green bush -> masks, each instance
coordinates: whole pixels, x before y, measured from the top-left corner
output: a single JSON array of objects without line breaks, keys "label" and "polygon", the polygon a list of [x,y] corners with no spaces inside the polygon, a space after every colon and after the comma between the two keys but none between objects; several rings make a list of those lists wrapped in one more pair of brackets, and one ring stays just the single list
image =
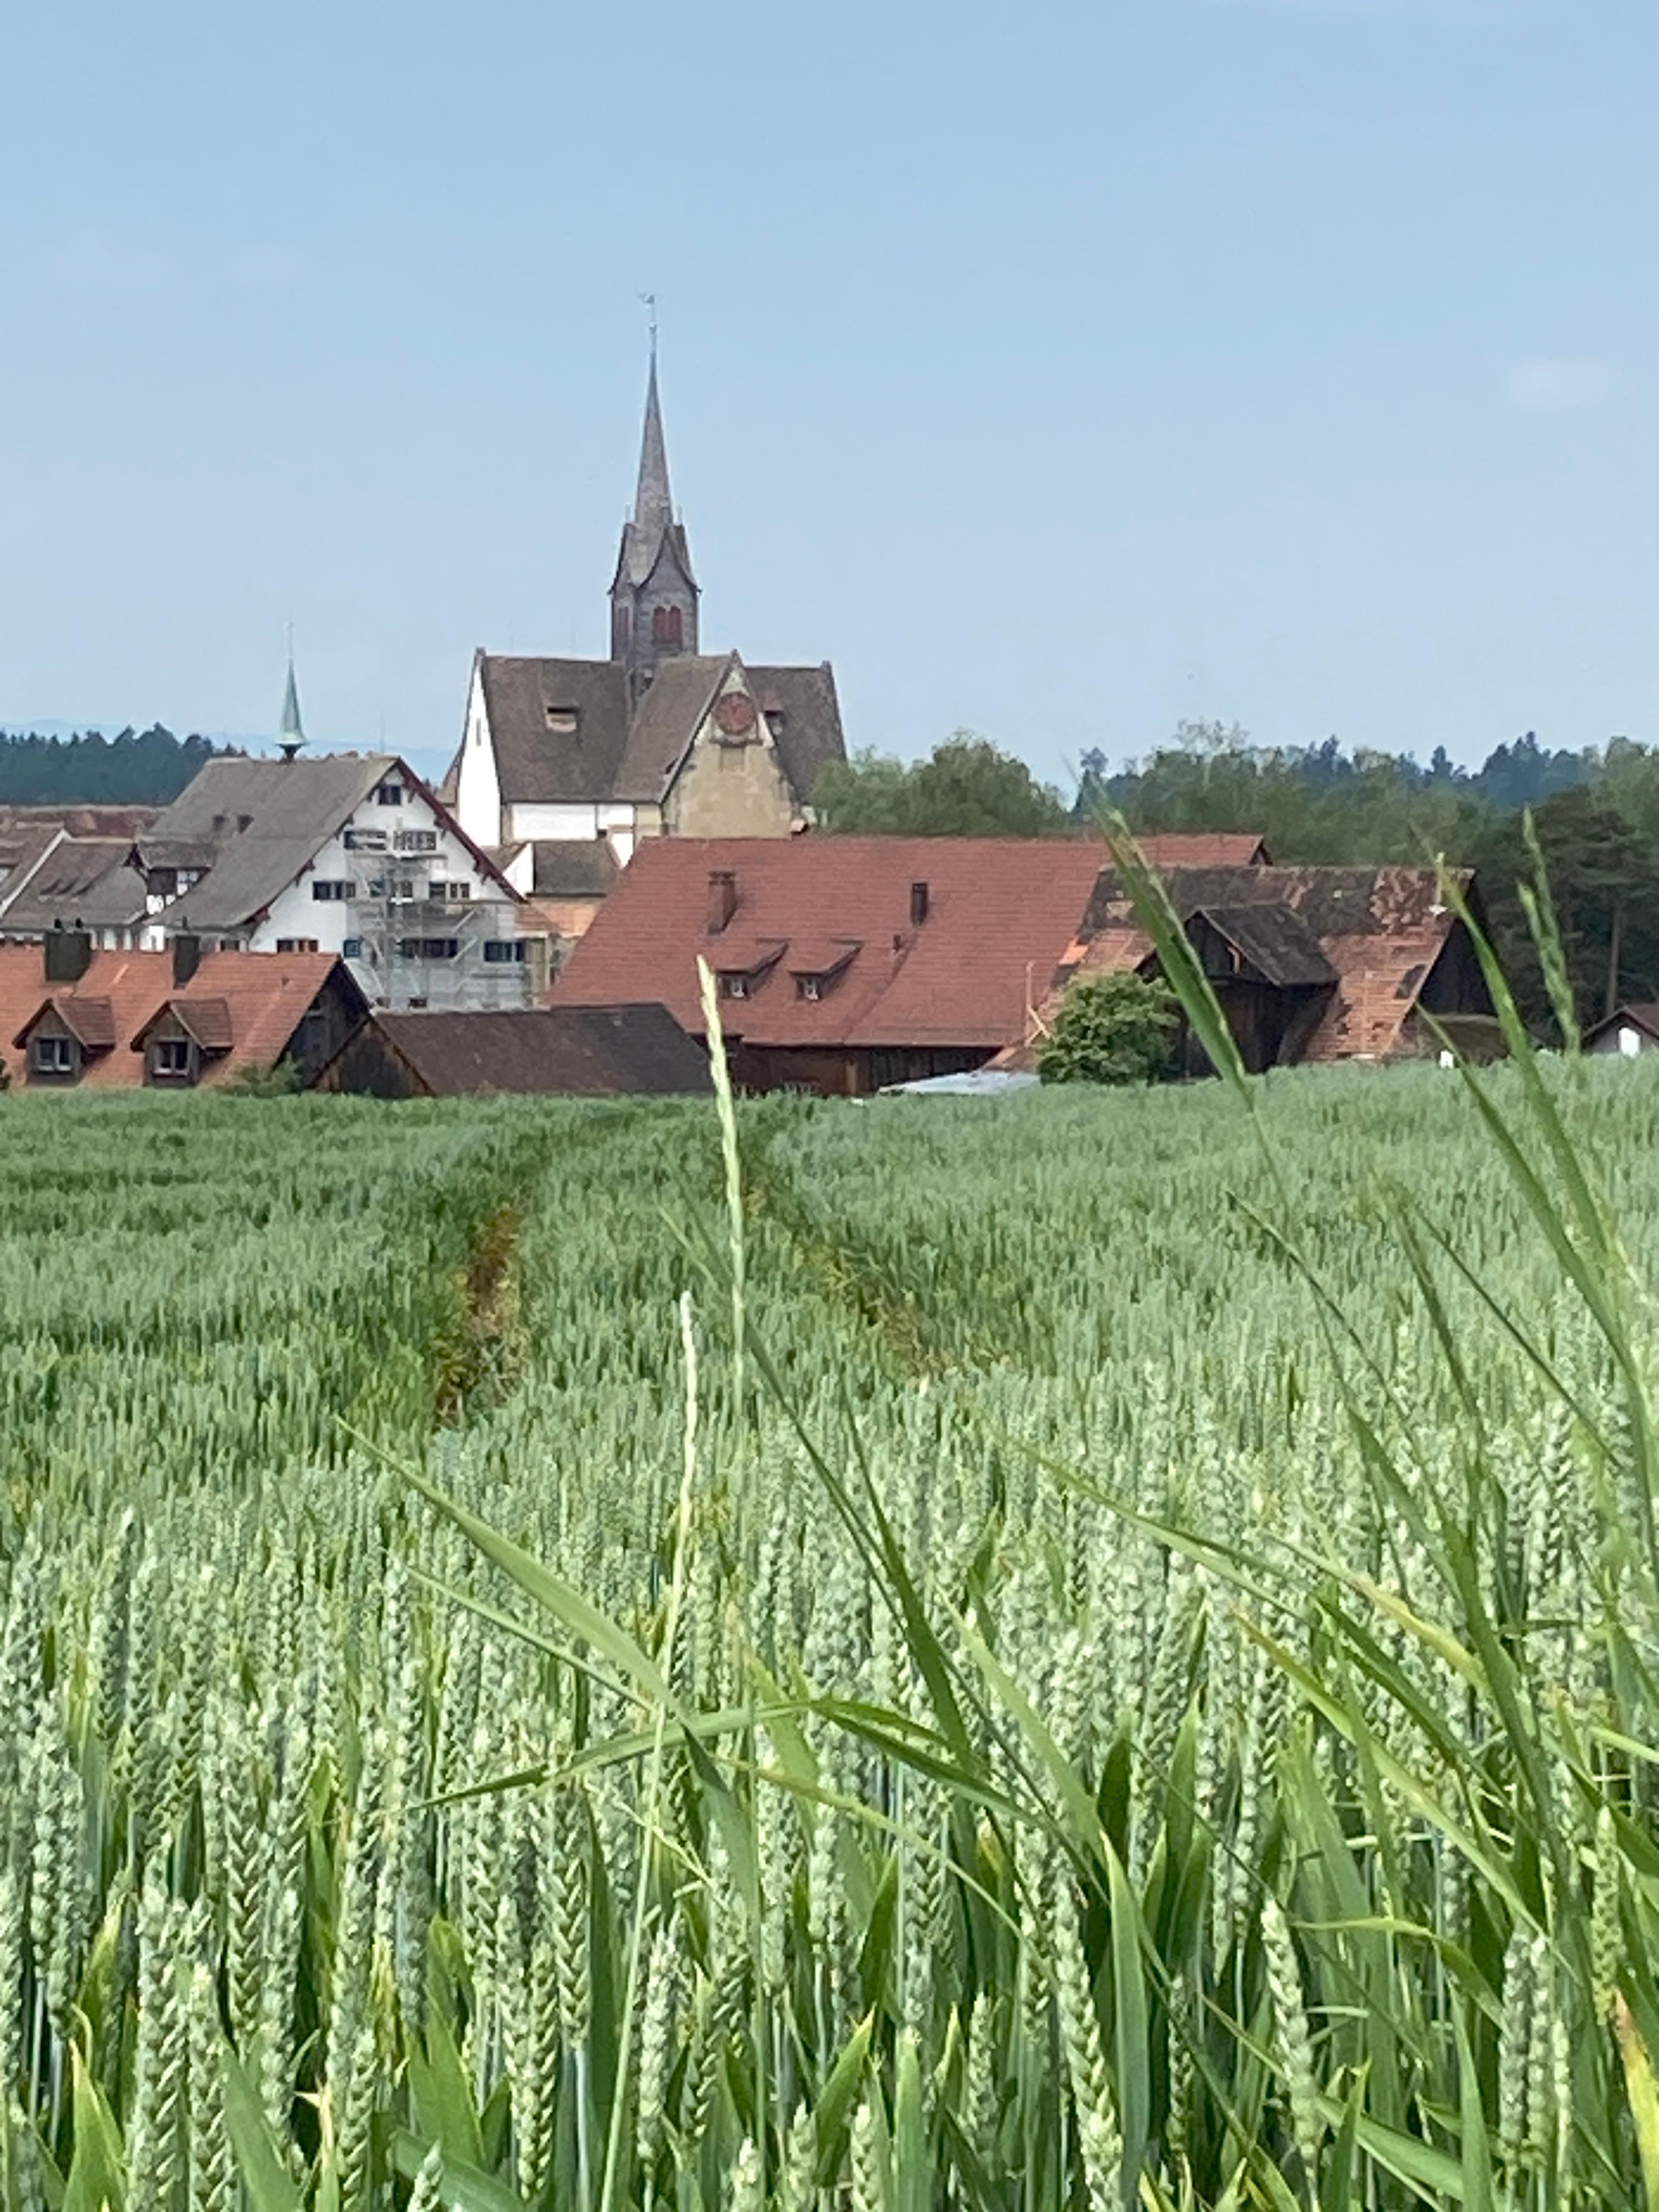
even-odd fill
[{"label": "green bush", "polygon": [[1116,1085],[1150,1083],[1169,1073],[1180,1016],[1176,997],[1161,980],[1147,980],[1132,973],[1087,978],[1073,986],[1061,1001],[1053,1034],[1041,1048],[1036,1066],[1042,1082],[1085,1082]]}]

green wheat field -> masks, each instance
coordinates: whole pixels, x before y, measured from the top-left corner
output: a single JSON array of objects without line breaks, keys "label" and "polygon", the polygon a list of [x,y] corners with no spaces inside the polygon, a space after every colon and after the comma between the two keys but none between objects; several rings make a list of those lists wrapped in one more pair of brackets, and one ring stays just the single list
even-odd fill
[{"label": "green wheat field", "polygon": [[734,1157],[714,1104],[9,1099],[0,1109],[0,2172],[6,2212],[1060,2212],[1060,2208],[1659,2205],[1659,1586],[1650,1473],[1659,1066],[1556,1061],[1466,1081],[1441,1068],[1279,1075],[1253,1087],[824,1105],[776,1097],[738,1105]]}]

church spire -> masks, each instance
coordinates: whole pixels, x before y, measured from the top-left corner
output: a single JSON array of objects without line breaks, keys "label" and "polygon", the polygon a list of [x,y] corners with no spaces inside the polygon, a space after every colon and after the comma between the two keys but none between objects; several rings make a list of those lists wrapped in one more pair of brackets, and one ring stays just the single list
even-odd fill
[{"label": "church spire", "polygon": [[611,659],[626,668],[633,696],[636,699],[648,685],[660,660],[678,653],[697,651],[698,587],[693,576],[684,526],[674,517],[659,391],[655,302],[647,295],[652,311],[649,370],[635,506],[624,526],[611,592]]},{"label": "church spire", "polygon": [[290,631],[285,688],[279,726],[279,744],[285,756],[291,759],[306,741],[298,692],[293,651],[292,635]]}]

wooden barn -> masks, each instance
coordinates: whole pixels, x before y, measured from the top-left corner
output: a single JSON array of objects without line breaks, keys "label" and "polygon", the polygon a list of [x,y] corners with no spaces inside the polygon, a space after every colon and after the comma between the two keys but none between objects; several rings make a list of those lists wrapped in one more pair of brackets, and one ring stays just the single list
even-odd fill
[{"label": "wooden barn", "polygon": [[313,1088],[386,1099],[526,1094],[588,1097],[706,1094],[711,1087],[705,1054],[663,1006],[653,1002],[502,1012],[378,1012],[367,1019],[319,1072]]}]

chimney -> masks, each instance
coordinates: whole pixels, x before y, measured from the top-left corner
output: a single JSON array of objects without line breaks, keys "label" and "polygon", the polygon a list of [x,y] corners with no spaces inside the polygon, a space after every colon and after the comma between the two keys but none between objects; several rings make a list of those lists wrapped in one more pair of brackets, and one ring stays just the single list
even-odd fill
[{"label": "chimney", "polygon": [[175,990],[181,990],[190,983],[196,975],[201,958],[202,941],[198,933],[181,930],[172,937],[171,945],[173,958],[173,983]]},{"label": "chimney", "polygon": [[707,927],[709,934],[718,934],[724,931],[732,918],[737,904],[737,890],[735,873],[730,871],[711,871],[708,878]]},{"label": "chimney", "polygon": [[913,927],[921,927],[927,919],[929,909],[929,885],[924,879],[912,882],[910,889],[910,921]]},{"label": "chimney", "polygon": [[57,921],[44,939],[45,980],[48,982],[76,984],[84,976],[92,963],[93,945],[90,933],[77,925],[74,929],[65,929]]}]

